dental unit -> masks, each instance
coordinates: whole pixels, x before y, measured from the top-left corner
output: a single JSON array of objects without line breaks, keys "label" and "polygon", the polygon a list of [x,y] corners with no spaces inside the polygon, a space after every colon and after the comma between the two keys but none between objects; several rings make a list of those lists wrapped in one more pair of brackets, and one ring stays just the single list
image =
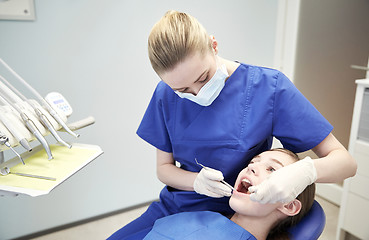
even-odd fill
[{"label": "dental unit", "polygon": [[[14,93],[19,96],[21,100],[34,110],[36,114],[43,124],[50,132],[57,141],[70,149],[72,146],[64,141],[58,134],[56,130],[51,122],[48,117],[44,113],[41,108],[37,106],[37,102],[33,102],[29,99],[28,99],[2,76],[0,74],[0,80],[7,85],[7,87],[0,82],[0,87],[1,91],[6,92],[9,97],[11,97],[13,92]],[[14,102],[18,100],[13,98]],[[17,101],[20,105],[22,102]],[[51,120],[52,117],[49,115]]]},{"label": "dental unit", "polygon": [[[79,135],[73,131],[86,127],[94,123],[95,119],[91,116],[72,123],[67,123],[68,117],[72,114],[73,110],[67,100],[59,92],[50,92],[44,98],[6,63],[0,58],[0,67],[4,66],[6,71],[10,73],[6,76],[0,72],[0,196],[15,196],[19,194],[25,194],[31,196],[38,196],[49,193],[53,189],[103,153],[99,146],[79,143],[69,143],[63,140],[58,132],[67,132],[74,137],[79,137]],[[22,90],[28,90],[37,97],[34,99],[26,97]],[[21,89],[17,88],[12,80],[15,78],[22,84]],[[17,156],[8,158],[4,151],[13,152]],[[46,135],[52,135],[53,138],[46,140]],[[32,141],[37,142],[36,146],[30,146]],[[57,145],[51,142],[55,138]],[[26,151],[20,152],[25,149]]]}]

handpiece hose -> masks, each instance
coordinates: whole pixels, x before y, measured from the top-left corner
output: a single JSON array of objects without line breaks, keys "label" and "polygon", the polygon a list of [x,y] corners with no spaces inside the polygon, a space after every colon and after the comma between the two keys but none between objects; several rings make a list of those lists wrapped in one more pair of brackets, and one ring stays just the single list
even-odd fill
[{"label": "handpiece hose", "polygon": [[33,87],[29,84],[19,75],[6,63],[0,58],[0,62],[20,81],[23,84],[37,97],[42,104],[50,113],[55,119],[67,132],[76,137],[79,137],[79,134],[75,134],[66,124],[58,114],[45,100]]}]

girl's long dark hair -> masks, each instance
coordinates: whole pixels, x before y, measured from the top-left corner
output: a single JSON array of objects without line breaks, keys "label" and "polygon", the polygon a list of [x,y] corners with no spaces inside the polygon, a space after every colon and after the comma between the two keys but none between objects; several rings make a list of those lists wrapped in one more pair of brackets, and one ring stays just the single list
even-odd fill
[{"label": "girl's long dark hair", "polygon": [[[289,240],[290,238],[288,233],[288,229],[293,226],[300,222],[303,217],[308,213],[312,206],[314,201],[315,193],[315,182],[307,187],[304,191],[297,196],[297,198],[301,203],[302,206],[300,211],[297,215],[293,216],[289,216],[277,224],[269,233],[267,240]],[[299,157],[294,153],[286,149],[277,148],[270,151],[281,151],[288,154],[298,161]]]}]

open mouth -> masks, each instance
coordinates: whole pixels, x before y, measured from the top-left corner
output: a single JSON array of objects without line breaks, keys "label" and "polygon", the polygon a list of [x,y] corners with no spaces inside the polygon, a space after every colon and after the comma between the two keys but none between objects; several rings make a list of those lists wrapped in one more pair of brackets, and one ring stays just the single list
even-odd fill
[{"label": "open mouth", "polygon": [[246,194],[251,194],[250,190],[249,192],[249,187],[253,186],[252,185],[250,181],[248,179],[244,178],[245,179],[242,179],[240,184],[239,185],[237,189],[238,192]]}]

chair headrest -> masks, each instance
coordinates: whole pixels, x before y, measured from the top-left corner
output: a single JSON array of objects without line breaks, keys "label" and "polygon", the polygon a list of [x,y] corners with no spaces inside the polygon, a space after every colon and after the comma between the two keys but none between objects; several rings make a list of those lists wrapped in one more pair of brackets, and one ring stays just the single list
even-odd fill
[{"label": "chair headrest", "polygon": [[300,240],[317,240],[323,231],[326,221],[326,217],[323,209],[319,203],[315,200],[310,210],[304,218],[295,226],[290,228],[289,231],[290,235],[293,239]]}]

